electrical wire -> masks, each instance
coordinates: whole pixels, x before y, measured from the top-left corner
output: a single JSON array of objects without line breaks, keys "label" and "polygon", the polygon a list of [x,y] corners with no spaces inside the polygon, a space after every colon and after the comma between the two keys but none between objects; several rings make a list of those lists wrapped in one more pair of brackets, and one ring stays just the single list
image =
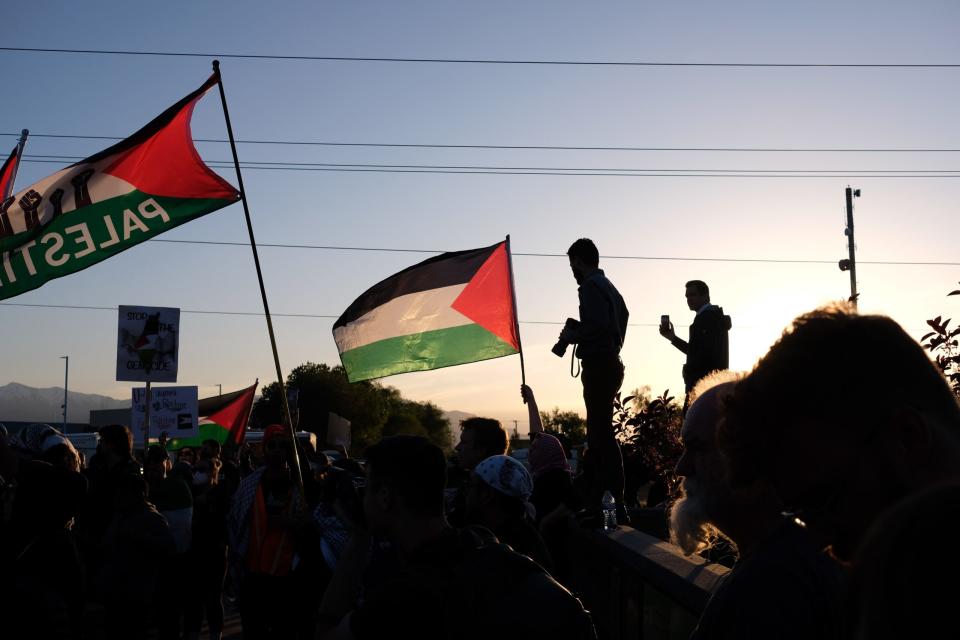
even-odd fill
[{"label": "electrical wire", "polygon": [[236,59],[280,60],[335,62],[418,63],[441,64],[559,66],[614,67],[668,67],[719,68],[827,68],[860,69],[951,69],[960,68],[960,64],[952,63],[825,63],[805,62],[797,63],[775,62],[695,62],[673,61],[609,61],[505,59],[384,57],[294,55],[268,54],[203,53],[199,52],[52,48],[28,47],[0,47],[0,51],[13,52],[161,57],[186,57]]},{"label": "electrical wire", "polygon": [[[235,144],[353,147],[453,149],[514,150],[581,151],[654,152],[750,152],[773,153],[960,153],[960,148],[906,147],[896,148],[874,147],[850,148],[826,147],[821,148],[809,147],[702,147],[680,146],[595,146],[460,144],[360,142],[273,140],[236,140]],[[116,136],[54,134],[30,133],[30,138],[37,138],[120,141],[126,138]],[[195,138],[193,142],[230,144],[228,139]],[[20,138],[21,133],[6,133],[0,132],[0,136]]]}]

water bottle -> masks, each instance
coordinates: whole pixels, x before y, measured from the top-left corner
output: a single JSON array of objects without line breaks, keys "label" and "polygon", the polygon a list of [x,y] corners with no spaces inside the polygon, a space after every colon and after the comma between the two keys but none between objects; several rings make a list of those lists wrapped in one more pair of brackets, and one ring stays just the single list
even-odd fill
[{"label": "water bottle", "polygon": [[603,496],[601,501],[603,514],[603,529],[607,532],[612,531],[617,529],[616,507],[616,501],[610,491],[606,491]]}]

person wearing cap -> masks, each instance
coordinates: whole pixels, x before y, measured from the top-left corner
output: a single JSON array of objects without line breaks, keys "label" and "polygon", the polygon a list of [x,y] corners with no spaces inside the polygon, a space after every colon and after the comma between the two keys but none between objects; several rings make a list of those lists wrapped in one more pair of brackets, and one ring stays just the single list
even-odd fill
[{"label": "person wearing cap", "polygon": [[504,455],[497,455],[486,458],[475,467],[468,485],[466,497],[466,514],[468,523],[483,526],[492,531],[500,541],[507,544],[516,551],[531,558],[547,570],[551,571],[553,563],[545,544],[533,523],[535,519],[535,510],[530,500],[533,489],[533,480],[526,468],[517,459]]},{"label": "person wearing cap", "polygon": [[240,612],[245,637],[293,637],[298,614],[291,606],[295,598],[295,584],[292,574],[298,563],[297,544],[301,528],[308,515],[304,499],[291,472],[293,461],[293,445],[289,429],[275,423],[265,428],[263,442],[265,464],[242,480],[233,498],[227,522],[230,557],[240,576]]},{"label": "person wearing cap", "polygon": [[[552,578],[541,566],[501,543],[485,527],[452,528],[444,515],[444,490],[447,465],[442,449],[422,437],[400,435],[386,438],[366,449],[367,479],[361,519],[351,523],[351,537],[340,558],[320,605],[317,637],[323,640],[401,638],[455,638],[467,640],[497,638],[597,639],[590,617],[576,598]],[[370,548],[380,548],[385,541],[396,553],[395,562],[378,566]],[[512,466],[500,466],[505,477],[514,470]],[[494,468],[493,462],[480,470],[486,475]]]}]

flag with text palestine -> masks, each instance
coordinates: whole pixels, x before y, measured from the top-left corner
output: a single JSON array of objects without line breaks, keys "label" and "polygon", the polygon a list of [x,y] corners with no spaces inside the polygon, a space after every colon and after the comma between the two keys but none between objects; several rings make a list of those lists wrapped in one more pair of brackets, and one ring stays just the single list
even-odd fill
[{"label": "flag with text palestine", "polygon": [[0,299],[6,299],[37,288],[49,281],[84,269],[163,232],[237,201],[240,194],[236,189],[205,165],[194,147],[190,126],[192,113],[197,101],[219,81],[216,72],[201,87],[178,102],[129,138],[37,182],[2,202],[0,233]]}]

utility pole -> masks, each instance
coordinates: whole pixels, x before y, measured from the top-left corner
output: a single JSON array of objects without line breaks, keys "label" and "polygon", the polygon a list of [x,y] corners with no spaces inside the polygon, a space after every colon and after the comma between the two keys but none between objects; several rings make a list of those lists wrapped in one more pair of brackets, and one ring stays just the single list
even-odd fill
[{"label": "utility pole", "polygon": [[68,397],[68,380],[69,360],[69,356],[61,356],[60,359],[65,359],[65,375],[64,392],[63,415],[63,427],[62,432],[66,435],[67,429],[67,419]]},{"label": "utility pole", "polygon": [[846,217],[847,225],[845,231],[848,241],[848,258],[839,261],[839,267],[841,271],[849,271],[850,275],[850,288],[851,292],[849,300],[856,309],[859,294],[857,290],[855,250],[853,208],[853,197],[859,198],[861,194],[861,189],[853,189],[848,186],[845,191],[846,209]]}]

